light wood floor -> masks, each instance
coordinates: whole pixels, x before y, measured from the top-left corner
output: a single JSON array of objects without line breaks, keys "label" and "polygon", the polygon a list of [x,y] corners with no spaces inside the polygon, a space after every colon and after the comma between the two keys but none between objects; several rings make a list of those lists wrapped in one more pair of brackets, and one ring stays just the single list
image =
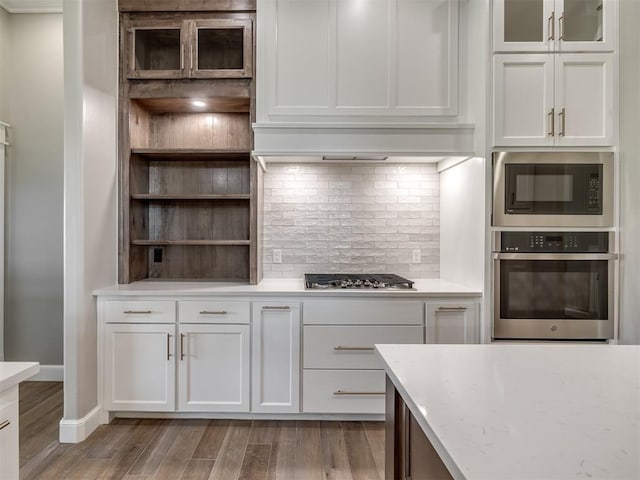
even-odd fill
[{"label": "light wood floor", "polygon": [[62,415],[62,384],[58,382],[24,382],[20,387],[20,480],[33,479],[112,479],[145,480],[149,479],[232,480],[384,480],[384,424],[380,422],[268,421],[117,419],[109,425],[99,427],[86,441],[76,445],[58,443],[58,423]]}]

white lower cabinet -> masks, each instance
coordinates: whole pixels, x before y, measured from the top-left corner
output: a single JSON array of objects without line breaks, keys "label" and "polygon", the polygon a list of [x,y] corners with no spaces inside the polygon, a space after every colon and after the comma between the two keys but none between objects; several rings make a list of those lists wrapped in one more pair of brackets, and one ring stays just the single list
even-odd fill
[{"label": "white lower cabinet", "polygon": [[18,417],[18,387],[16,386],[0,393],[0,478],[3,480],[18,480],[19,476],[19,450]]},{"label": "white lower cabinet", "polygon": [[173,411],[175,407],[175,324],[106,324],[104,330],[104,374],[105,408],[109,410],[140,411]]},{"label": "white lower cabinet", "polygon": [[178,378],[178,411],[213,412],[248,412],[250,407],[249,385],[250,369],[250,325],[224,325],[180,324],[179,329]]},{"label": "white lower cabinet", "polygon": [[323,370],[305,369],[303,383],[304,398],[303,409],[305,413],[384,414],[385,410],[385,374],[383,370]]},{"label": "white lower cabinet", "polygon": [[462,301],[460,302],[432,303],[428,302],[426,306],[426,343],[453,344],[469,344],[480,343],[479,335],[480,331],[479,324],[479,303],[475,302]]},{"label": "white lower cabinet", "polygon": [[300,400],[300,304],[296,302],[280,302],[276,300],[269,302],[253,302],[252,321],[252,411],[266,413],[298,413]]},{"label": "white lower cabinet", "polygon": [[424,303],[407,300],[348,300],[340,301],[306,301],[303,305],[304,331],[303,412],[314,414],[384,414],[385,396],[385,376],[382,363],[375,351],[375,344],[393,343],[398,344],[424,343]]}]

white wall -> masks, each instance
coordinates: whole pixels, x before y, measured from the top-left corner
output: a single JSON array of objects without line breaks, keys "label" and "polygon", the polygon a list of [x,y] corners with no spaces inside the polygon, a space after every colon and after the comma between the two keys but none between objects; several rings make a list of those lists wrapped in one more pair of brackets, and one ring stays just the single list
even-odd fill
[{"label": "white wall", "polygon": [[640,19],[640,0],[620,0],[620,145],[621,185],[621,263],[620,328],[621,343],[632,344],[640,344],[640,169],[640,31],[637,24]]},{"label": "white wall", "polygon": [[97,425],[97,396],[96,309],[92,291],[97,288],[117,283],[117,163],[116,159],[117,73],[117,6],[115,0],[64,0],[65,101],[65,144],[64,293],[64,365],[65,369],[64,416],[61,422],[60,438],[63,442],[83,440]]},{"label": "white wall", "polygon": [[[410,278],[437,278],[439,273],[439,178],[435,164],[389,165],[374,164],[362,165],[324,164],[269,164],[264,177],[264,276],[273,278],[284,277],[298,277],[305,273],[393,273]],[[273,249],[281,249],[282,263],[273,263]],[[412,254],[417,248],[421,255],[420,262],[413,263]]]},{"label": "white wall", "polygon": [[5,325],[4,334],[5,360],[20,361],[37,361],[46,365],[61,365],[63,360],[62,342],[63,278],[62,262],[63,174],[63,81],[62,14],[4,14],[0,27],[3,31],[1,68],[3,72],[1,81],[4,114],[2,119],[12,125],[6,165],[5,208]]},{"label": "white wall", "polygon": [[[0,65],[5,65],[8,60],[9,44],[9,21],[10,15],[0,6]],[[0,121],[6,121],[8,114],[8,108],[6,104],[6,100],[7,96],[6,91],[6,80],[8,69],[6,68],[0,68]]]}]

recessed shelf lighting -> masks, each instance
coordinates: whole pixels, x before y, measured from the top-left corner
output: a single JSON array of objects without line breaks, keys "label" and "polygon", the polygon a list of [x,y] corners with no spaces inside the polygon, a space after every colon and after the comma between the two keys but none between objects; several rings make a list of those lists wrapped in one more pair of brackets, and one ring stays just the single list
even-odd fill
[{"label": "recessed shelf lighting", "polygon": [[191,104],[195,107],[200,108],[202,108],[206,106],[206,102],[199,100],[192,100]]}]

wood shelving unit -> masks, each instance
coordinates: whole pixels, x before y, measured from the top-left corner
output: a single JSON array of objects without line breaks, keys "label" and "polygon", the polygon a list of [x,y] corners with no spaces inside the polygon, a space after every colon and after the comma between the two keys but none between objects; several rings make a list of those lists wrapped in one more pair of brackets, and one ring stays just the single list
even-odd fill
[{"label": "wood shelving unit", "polygon": [[[253,142],[251,124],[255,119],[255,85],[252,77],[254,44],[251,35],[255,12],[169,13],[163,12],[121,13],[121,111],[119,132],[120,140],[120,284],[144,279],[236,281],[259,282],[257,224],[257,194],[262,174],[251,157]],[[233,40],[228,43],[233,60],[225,64],[225,39],[235,27],[242,28],[242,37],[231,32]],[[171,58],[180,50],[203,59],[190,58],[188,63],[164,59],[164,52]],[[203,65],[215,56],[217,68],[195,72],[192,65]],[[181,28],[180,44],[176,45],[175,28]],[[238,52],[244,53],[243,68],[239,69]],[[204,35],[218,39],[213,43],[198,38]],[[252,43],[240,48],[238,42],[243,39]],[[145,42],[136,53],[136,41]],[[218,26],[222,29],[219,35],[214,31]],[[247,67],[247,51],[251,64]]]}]

